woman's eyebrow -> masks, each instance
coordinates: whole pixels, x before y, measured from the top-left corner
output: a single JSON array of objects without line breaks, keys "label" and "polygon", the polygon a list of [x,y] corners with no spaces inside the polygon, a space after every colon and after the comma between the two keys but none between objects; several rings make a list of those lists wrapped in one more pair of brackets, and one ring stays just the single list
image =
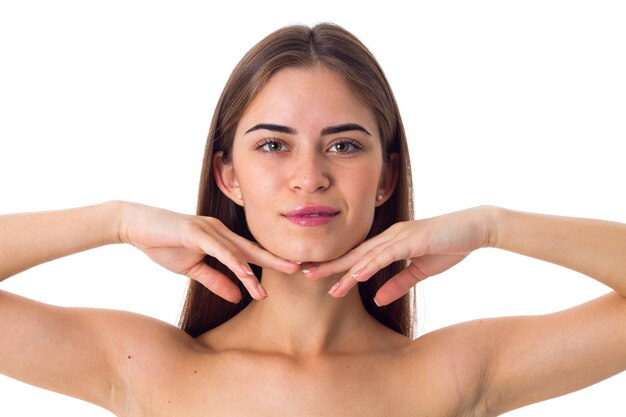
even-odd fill
[{"label": "woman's eyebrow", "polygon": [[321,132],[321,136],[329,135],[334,134],[340,133],[348,131],[361,131],[371,136],[370,132],[368,132],[365,128],[360,125],[353,123],[348,123],[339,125],[335,126],[325,127]]},{"label": "woman's eyebrow", "polygon": [[[362,126],[358,124],[354,123],[347,123],[334,126],[330,126],[325,128],[321,130],[321,136],[323,136],[340,133],[348,131],[361,131],[371,136],[371,133]],[[281,125],[265,123],[260,123],[247,130],[244,134],[247,134],[256,130],[268,130],[280,133],[289,134],[297,134],[296,130],[290,127]]]},{"label": "woman's eyebrow", "polygon": [[286,126],[274,124],[262,123],[254,126],[246,131],[245,134],[247,134],[256,130],[268,130],[281,133],[290,134],[295,134],[298,132],[294,129]]}]

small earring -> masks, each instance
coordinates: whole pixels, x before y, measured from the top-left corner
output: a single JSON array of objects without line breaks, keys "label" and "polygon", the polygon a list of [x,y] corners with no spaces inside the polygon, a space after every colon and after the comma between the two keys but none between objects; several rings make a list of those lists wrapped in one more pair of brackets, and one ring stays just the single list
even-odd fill
[{"label": "small earring", "polygon": [[238,193],[237,198],[241,200],[242,199],[242,195],[240,193],[239,195]]},{"label": "small earring", "polygon": [[381,195],[377,195],[376,199],[379,201],[381,201],[383,198],[383,196]]}]

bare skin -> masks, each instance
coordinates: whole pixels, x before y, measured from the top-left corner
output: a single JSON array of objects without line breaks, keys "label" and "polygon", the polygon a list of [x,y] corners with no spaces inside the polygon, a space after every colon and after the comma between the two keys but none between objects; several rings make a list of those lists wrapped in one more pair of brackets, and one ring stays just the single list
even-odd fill
[{"label": "bare skin", "polygon": [[[322,69],[299,69],[282,71],[266,87],[240,120],[231,161],[214,160],[216,178],[223,193],[245,208],[247,221],[259,244],[252,243],[231,232],[217,219],[185,215],[134,203],[114,202],[63,211],[0,216],[0,281],[41,263],[106,244],[131,243],[164,268],[198,281],[223,298],[235,302],[241,298],[238,287],[201,261],[206,254],[217,258],[239,277],[255,300],[233,319],[195,339],[174,326],[132,313],[107,310],[53,307],[0,291],[0,372],[14,378],[97,404],[120,416],[256,416],[283,415],[374,416],[490,416],[582,388],[626,369],[626,224],[538,215],[491,207],[479,207],[432,218],[399,223],[377,236],[364,242],[376,205],[384,204],[393,191],[396,179],[393,157],[384,161],[371,112],[355,98],[337,76]],[[473,251],[493,247],[552,262],[583,273],[615,290],[611,294],[566,311],[544,316],[489,319],[460,324],[424,335],[413,341],[386,328],[367,314],[354,287],[394,260],[411,259],[411,266],[390,280],[375,294],[376,303],[384,306],[406,293],[415,283],[449,269]],[[284,212],[303,204],[323,204],[337,209],[338,215],[327,225],[304,229],[284,218]],[[327,127],[357,124],[364,128],[327,135],[321,134]],[[262,286],[247,270],[248,262],[263,266]],[[291,127],[292,133],[250,128],[265,123]],[[343,144],[347,138],[360,145],[360,149]]]},{"label": "bare skin", "polygon": [[[626,368],[626,302],[617,292],[567,311],[546,316],[493,319],[471,322],[436,331],[411,341],[390,331],[365,317],[348,331],[341,331],[313,351],[301,352],[284,343],[289,335],[265,333],[261,320],[257,326],[245,316],[272,298],[254,302],[236,318],[194,340],[172,325],[131,313],[103,310],[52,307],[3,292],[0,296],[0,332],[12,335],[1,339],[0,370],[11,377],[98,404],[122,416],[269,415],[279,413],[334,415],[490,415],[576,390],[619,372]],[[498,238],[488,240],[498,247],[517,247],[520,253],[537,252],[542,257],[581,269],[621,290],[626,226],[614,223],[534,215],[486,207],[400,225],[423,233],[444,226],[437,236],[450,236],[444,229],[458,222],[499,225]],[[168,268],[171,255],[198,251],[174,245],[170,238],[185,229],[191,236],[189,221],[196,225],[198,218],[133,204],[114,202],[108,204],[55,212],[0,217],[3,232],[0,277],[4,278],[45,260],[103,244],[120,242],[120,232],[102,230],[102,225],[119,224],[120,212],[133,213],[139,223],[159,219],[158,225],[178,225],[167,230],[159,226],[160,246],[170,252],[158,261]],[[26,248],[25,241],[35,248],[48,248],[36,254]],[[450,242],[466,242],[467,231]],[[536,241],[536,232],[555,237]],[[350,300],[354,290],[339,300]],[[338,330],[345,324],[336,317]],[[580,261],[580,248],[587,258]],[[560,251],[552,250],[558,240]]]}]

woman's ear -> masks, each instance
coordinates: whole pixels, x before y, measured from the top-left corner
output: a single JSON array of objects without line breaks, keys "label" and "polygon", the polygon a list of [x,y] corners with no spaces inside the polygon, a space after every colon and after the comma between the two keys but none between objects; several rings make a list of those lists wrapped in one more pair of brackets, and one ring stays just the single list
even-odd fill
[{"label": "woman's ear", "polygon": [[383,166],[383,170],[377,191],[376,202],[376,207],[377,207],[385,203],[393,194],[397,183],[399,167],[399,156],[396,152],[389,155],[389,160],[384,162]]},{"label": "woman's ear", "polygon": [[226,162],[223,158],[223,153],[222,151],[214,153],[212,163],[213,173],[216,183],[222,192],[230,199],[238,205],[243,206],[243,202],[242,195],[232,162]]}]

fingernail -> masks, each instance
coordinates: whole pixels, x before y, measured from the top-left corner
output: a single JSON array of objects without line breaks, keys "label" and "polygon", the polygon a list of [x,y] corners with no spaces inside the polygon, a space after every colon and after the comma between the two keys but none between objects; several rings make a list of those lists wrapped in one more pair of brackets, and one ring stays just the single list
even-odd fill
[{"label": "fingernail", "polygon": [[339,289],[341,285],[341,281],[338,281],[338,282],[334,284],[332,288],[329,290],[328,294],[333,295]]},{"label": "fingernail", "polygon": [[255,275],[249,266],[250,265],[244,264],[240,264],[240,267],[243,272],[248,275],[253,276]]},{"label": "fingernail", "polygon": [[375,298],[373,300],[376,305],[376,306],[381,307],[381,306]]},{"label": "fingernail", "polygon": [[268,296],[267,292],[261,284],[262,283],[258,283],[257,286],[257,288],[260,294],[265,298],[269,297]]},{"label": "fingernail", "polygon": [[310,263],[308,264],[307,264],[305,269],[302,269],[302,272],[306,274],[309,273],[310,273],[318,269],[320,264]]}]

